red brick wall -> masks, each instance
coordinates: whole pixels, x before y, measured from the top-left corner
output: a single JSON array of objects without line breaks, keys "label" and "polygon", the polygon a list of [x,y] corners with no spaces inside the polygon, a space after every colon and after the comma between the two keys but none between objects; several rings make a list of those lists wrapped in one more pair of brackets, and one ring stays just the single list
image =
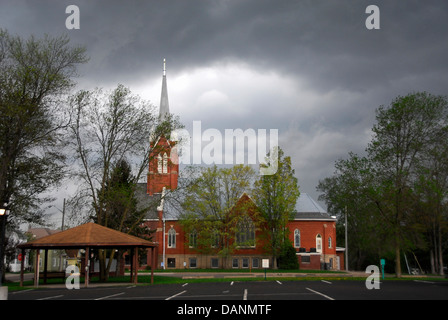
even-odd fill
[{"label": "red brick wall", "polygon": [[168,168],[167,173],[158,173],[158,154],[167,153],[168,157],[171,157],[171,152],[175,142],[171,142],[167,141],[164,137],[161,137],[157,144],[157,147],[154,148],[154,152],[150,155],[150,159],[147,178],[147,194],[152,195],[155,193],[161,193],[164,187],[171,189],[176,189],[178,184],[178,178],[179,166],[178,162],[174,163],[168,158]]},{"label": "red brick wall", "polygon": [[319,254],[310,254],[306,256],[308,257],[309,255],[309,260],[311,261],[304,262],[303,255],[298,255],[298,259],[301,271],[302,270],[319,270],[321,267],[321,255]]},{"label": "red brick wall", "polygon": [[[294,230],[296,229],[300,230],[301,240],[301,247],[305,248],[308,253],[311,248],[316,248],[316,236],[320,233],[322,240],[322,254],[336,254],[336,236],[335,221],[289,221],[288,226],[290,231],[289,236],[290,241],[294,244]],[[328,247],[329,241],[328,242],[330,236],[332,240],[331,248]]]},{"label": "red brick wall", "polygon": [[[310,252],[310,248],[316,248],[316,235],[320,234],[322,238],[322,250],[321,254],[310,254],[310,263],[302,263],[300,255],[298,257],[301,269],[321,269],[321,259],[325,259],[325,256],[336,255],[336,243],[335,222],[331,221],[290,221],[287,226],[290,229],[289,238],[294,245],[294,230],[299,228],[301,235],[301,247],[306,249],[306,252]],[[165,253],[166,257],[184,255],[195,255],[200,256],[194,248],[189,248],[187,244],[187,236],[180,225],[179,221],[173,220],[169,220],[165,222]],[[243,248],[234,250],[231,256],[249,256],[264,255],[266,243],[263,242],[262,231],[260,228],[256,231],[256,248]],[[146,224],[152,229],[157,229],[153,239],[159,243],[158,256],[158,268],[162,260],[163,248],[163,238],[162,234],[163,227],[161,221],[148,221]],[[167,248],[168,238],[168,232],[172,227],[176,232],[176,248]],[[328,246],[328,238],[332,236],[332,244],[330,249]],[[341,259],[341,269],[343,269],[343,256]],[[175,267],[183,267],[179,265]],[[148,265],[150,260],[148,258]]]}]

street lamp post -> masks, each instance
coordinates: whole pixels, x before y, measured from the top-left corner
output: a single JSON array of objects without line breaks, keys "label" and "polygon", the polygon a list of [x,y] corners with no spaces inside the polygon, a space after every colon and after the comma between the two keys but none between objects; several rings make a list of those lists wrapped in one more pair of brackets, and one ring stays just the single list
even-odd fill
[{"label": "street lamp post", "polygon": [[1,228],[0,235],[0,286],[1,288],[2,284],[3,274],[4,268],[4,258],[5,238],[5,231],[7,215],[9,214],[9,210],[5,207],[7,206],[5,204],[4,207],[0,209]]}]

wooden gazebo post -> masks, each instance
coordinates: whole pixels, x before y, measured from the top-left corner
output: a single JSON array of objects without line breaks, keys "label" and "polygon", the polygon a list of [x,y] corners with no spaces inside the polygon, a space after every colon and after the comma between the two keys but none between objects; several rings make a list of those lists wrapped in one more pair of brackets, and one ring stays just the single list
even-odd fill
[{"label": "wooden gazebo post", "polygon": [[36,255],[34,272],[34,286],[37,287],[38,287],[39,279],[39,264],[40,254],[40,250],[39,247],[36,251]]},{"label": "wooden gazebo post", "polygon": [[48,250],[46,247],[44,250],[44,270],[43,274],[44,278],[44,284],[47,284],[47,276],[48,270],[47,272],[48,266]]},{"label": "wooden gazebo post", "polygon": [[89,284],[89,274],[90,270],[89,265],[89,255],[90,255],[89,251],[89,247],[86,247],[85,250],[85,287],[87,288]]},{"label": "wooden gazebo post", "polygon": [[151,247],[151,284],[155,283],[154,282],[154,270],[156,255],[156,247]]},{"label": "wooden gazebo post", "polygon": [[137,284],[138,272],[138,247],[135,247],[134,250],[134,268],[135,272],[134,279],[134,284]]},{"label": "wooden gazebo post", "polygon": [[21,249],[22,258],[21,261],[21,265],[20,282],[20,287],[24,286],[23,285],[24,277],[24,269],[25,253],[25,249]]}]

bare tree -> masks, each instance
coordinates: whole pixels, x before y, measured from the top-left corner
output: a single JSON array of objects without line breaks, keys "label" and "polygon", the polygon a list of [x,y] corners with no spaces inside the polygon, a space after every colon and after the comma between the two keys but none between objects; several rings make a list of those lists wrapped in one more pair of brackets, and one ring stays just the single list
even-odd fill
[{"label": "bare tree", "polygon": [[[121,217],[117,216],[115,211],[108,201],[108,185],[110,181],[115,163],[124,160],[128,161],[132,172],[130,183],[135,185],[146,173],[152,152],[152,146],[159,137],[169,135],[172,128],[178,126],[178,122],[174,121],[170,117],[160,124],[155,114],[153,106],[140,98],[122,85],[108,93],[100,89],[92,91],[81,91],[70,97],[70,104],[73,110],[73,121],[70,127],[72,145],[76,154],[76,167],[75,176],[81,180],[82,184],[77,195],[78,202],[90,205],[90,217],[103,226],[117,228],[117,224],[122,232],[131,232],[130,228],[122,223],[117,223],[116,219],[124,221],[123,216],[127,215],[132,208],[131,201],[123,208]],[[100,250],[99,255],[101,275],[102,280],[107,280],[107,273],[115,252],[113,249],[109,258],[109,266],[105,265],[107,252]],[[154,141],[150,144],[150,138]]]}]

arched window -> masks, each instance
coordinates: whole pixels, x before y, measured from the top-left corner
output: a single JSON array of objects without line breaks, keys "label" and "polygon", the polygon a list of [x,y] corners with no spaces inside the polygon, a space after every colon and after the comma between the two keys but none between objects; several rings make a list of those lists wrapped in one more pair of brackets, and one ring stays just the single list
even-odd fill
[{"label": "arched window", "polygon": [[162,156],[160,153],[157,157],[157,163],[158,169],[158,173],[162,173]]},{"label": "arched window", "polygon": [[196,230],[193,230],[189,235],[189,247],[192,248],[196,247],[197,245],[197,234]]},{"label": "arched window", "polygon": [[211,246],[213,248],[218,248],[220,244],[220,239],[219,232],[216,230],[215,229],[212,233]]},{"label": "arched window", "polygon": [[168,232],[168,248],[175,248],[176,246],[176,232],[172,226],[171,228]]},{"label": "arched window", "polygon": [[163,164],[162,173],[167,173],[168,171],[168,158],[167,153],[164,153],[163,156]]},{"label": "arched window", "polygon": [[300,248],[301,244],[300,230],[296,229],[295,228],[294,235],[294,247],[299,248]]},{"label": "arched window", "polygon": [[316,239],[316,252],[322,252],[322,238],[320,234],[317,234]]},{"label": "arched window", "polygon": [[240,247],[255,247],[255,227],[253,222],[250,218],[246,216],[239,221],[237,225],[236,240],[237,245]]}]

